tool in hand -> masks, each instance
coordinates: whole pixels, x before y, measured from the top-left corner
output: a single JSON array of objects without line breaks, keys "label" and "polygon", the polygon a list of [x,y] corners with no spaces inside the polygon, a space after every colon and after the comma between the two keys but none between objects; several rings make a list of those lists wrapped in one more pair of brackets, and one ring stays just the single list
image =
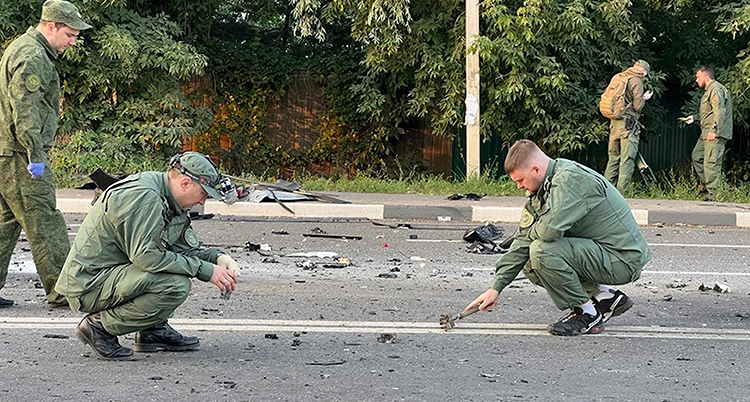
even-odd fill
[{"label": "tool in hand", "polygon": [[466,317],[479,311],[479,305],[477,305],[468,310],[465,310],[456,315],[442,314],[439,319],[440,327],[446,331],[448,331],[455,327],[455,321],[462,319]]}]

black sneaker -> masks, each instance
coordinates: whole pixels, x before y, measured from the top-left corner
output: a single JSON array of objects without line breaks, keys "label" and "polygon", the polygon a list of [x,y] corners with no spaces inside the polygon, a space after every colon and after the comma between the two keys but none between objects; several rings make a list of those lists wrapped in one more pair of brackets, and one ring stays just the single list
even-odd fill
[{"label": "black sneaker", "polygon": [[549,325],[548,330],[552,335],[571,336],[575,336],[585,334],[597,334],[603,331],[604,328],[601,313],[597,311],[595,316],[583,312],[582,308],[575,307],[568,315],[562,318],[558,322]]},{"label": "black sneaker", "polygon": [[593,297],[591,298],[597,311],[603,316],[603,322],[607,322],[611,318],[622,314],[629,310],[635,302],[620,290],[613,291],[609,291],[615,295],[613,297],[599,301]]}]

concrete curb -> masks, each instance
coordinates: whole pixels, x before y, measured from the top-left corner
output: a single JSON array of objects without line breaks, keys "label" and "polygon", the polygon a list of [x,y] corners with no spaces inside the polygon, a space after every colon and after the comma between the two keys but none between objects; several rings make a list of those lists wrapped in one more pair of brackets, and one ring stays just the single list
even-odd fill
[{"label": "concrete curb", "polygon": [[[204,207],[205,213],[235,216],[265,217],[320,218],[349,218],[414,220],[472,222],[496,222],[517,223],[520,218],[522,207],[495,206],[413,205],[363,204],[332,204],[312,202],[292,202],[284,204],[296,213],[291,213],[275,203],[238,203],[229,205],[216,201],[209,200]],[[674,224],[724,226],[750,228],[750,212],[704,212],[634,209],[632,213],[639,225]],[[57,198],[58,209],[63,213],[86,214],[91,207],[91,200],[83,198]]]}]

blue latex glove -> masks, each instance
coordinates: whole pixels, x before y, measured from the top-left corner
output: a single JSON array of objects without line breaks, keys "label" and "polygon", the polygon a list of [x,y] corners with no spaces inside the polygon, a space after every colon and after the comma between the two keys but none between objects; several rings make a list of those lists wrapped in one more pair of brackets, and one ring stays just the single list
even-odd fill
[{"label": "blue latex glove", "polygon": [[43,173],[44,173],[45,165],[44,163],[33,163],[33,162],[28,164],[27,169],[33,178],[38,178],[42,177]]}]

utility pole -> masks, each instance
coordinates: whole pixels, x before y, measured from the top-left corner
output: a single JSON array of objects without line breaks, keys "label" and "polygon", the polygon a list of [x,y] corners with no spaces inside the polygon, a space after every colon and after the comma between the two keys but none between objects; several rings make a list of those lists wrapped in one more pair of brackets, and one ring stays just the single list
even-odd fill
[{"label": "utility pole", "polygon": [[479,34],[479,11],[478,0],[465,0],[466,28],[465,36],[466,48],[466,113],[465,117],[466,133],[466,174],[467,178],[474,178],[480,176],[480,107],[479,103],[480,95],[480,75],[479,56],[478,52],[470,52],[469,50],[475,42]]}]

